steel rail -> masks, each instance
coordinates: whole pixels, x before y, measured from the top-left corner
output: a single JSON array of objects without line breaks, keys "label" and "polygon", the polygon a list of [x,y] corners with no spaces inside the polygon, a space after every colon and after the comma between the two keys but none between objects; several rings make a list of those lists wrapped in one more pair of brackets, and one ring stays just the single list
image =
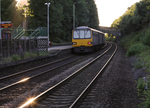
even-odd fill
[{"label": "steel rail", "polygon": [[76,99],[73,103],[69,108],[73,108],[81,98],[87,91],[90,87],[91,85],[92,87],[92,83],[93,85],[95,80],[96,82],[96,80],[100,74],[106,67],[109,63],[115,54],[117,50],[117,45],[115,44],[116,47],[113,53],[110,58],[109,58],[105,64],[98,73],[95,77],[83,91]]},{"label": "steel rail", "polygon": [[[11,87],[19,84],[32,79],[39,76],[43,74],[47,74],[46,73],[54,70],[66,65],[75,61],[79,59],[81,58],[79,58],[77,59],[72,61],[68,63],[62,65],[58,67],[53,68],[49,70],[43,72],[39,74],[26,78],[22,80],[16,82],[8,85],[4,87],[0,88],[0,91],[2,91]],[[3,80],[7,78],[15,76],[20,74],[25,73],[29,71],[37,69],[42,67],[56,63],[73,57],[75,56],[71,56],[64,59],[61,59],[53,62],[42,65],[40,65],[40,66],[25,70],[26,71],[17,72],[19,73],[14,74],[4,77],[0,78],[0,80]],[[106,48],[107,43],[105,46]]]},{"label": "steel rail", "polygon": [[24,79],[16,82],[4,87],[0,88],[0,91],[2,91],[7,89],[13,86],[17,85],[26,81],[28,81],[41,75],[45,74],[49,72],[57,69],[71,63],[78,60],[82,58],[83,57],[80,57],[67,63],[61,65],[57,67],[55,67],[51,69],[45,71],[36,75],[34,75],[30,77]]},{"label": "steel rail", "polygon": [[111,46],[105,51],[94,59],[79,69],[67,77],[66,78],[55,85],[51,87],[45,91],[33,98],[28,101],[19,107],[19,108],[23,108],[31,106],[29,105],[31,104],[35,101],[37,101],[41,99],[42,99],[43,95],[44,96],[49,92],[55,88],[59,86],[70,79],[75,75],[80,72],[80,71],[84,69],[94,62],[101,57],[107,52],[111,49],[112,45],[111,43]]},{"label": "steel rail", "polygon": [[75,56],[72,56],[68,57],[64,59],[62,59],[52,62],[42,65],[32,68],[22,71],[18,72],[14,74],[9,75],[4,77],[1,77],[0,80],[3,80],[8,78],[13,77],[17,75],[25,73],[33,70],[38,69],[42,67],[50,65],[64,60],[74,57]]}]

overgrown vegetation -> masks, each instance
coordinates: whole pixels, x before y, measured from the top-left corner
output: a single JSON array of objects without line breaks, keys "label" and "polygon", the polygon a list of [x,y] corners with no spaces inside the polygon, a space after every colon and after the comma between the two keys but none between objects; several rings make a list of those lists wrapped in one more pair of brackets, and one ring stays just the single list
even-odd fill
[{"label": "overgrown vegetation", "polygon": [[[146,78],[147,78],[147,82],[145,82],[144,83],[143,78],[139,78],[137,82],[137,88],[140,94],[144,95],[144,99],[143,97],[144,102],[139,105],[144,108],[150,108],[150,78],[148,75],[150,71],[150,0],[141,0],[141,1],[134,4],[130,7],[128,7],[127,11],[120,17],[113,22],[111,26],[112,27],[119,28],[121,32],[122,35],[121,44],[127,51],[127,53],[126,53],[128,57],[133,56],[137,56],[138,58],[138,62],[134,64],[136,69],[143,68],[148,72]],[[146,84],[147,84],[148,90],[144,90]]]},{"label": "overgrown vegetation", "polygon": [[2,59],[0,62],[0,64],[10,63],[11,62],[15,62],[21,60],[30,59],[37,58],[37,57],[49,55],[49,53],[44,51],[40,51],[34,50],[36,51],[26,52],[21,52],[17,54],[13,54],[12,56],[3,58]]},{"label": "overgrown vegetation", "polygon": [[116,38],[116,37],[109,33],[106,33],[105,36],[105,41],[108,41],[115,42]]}]

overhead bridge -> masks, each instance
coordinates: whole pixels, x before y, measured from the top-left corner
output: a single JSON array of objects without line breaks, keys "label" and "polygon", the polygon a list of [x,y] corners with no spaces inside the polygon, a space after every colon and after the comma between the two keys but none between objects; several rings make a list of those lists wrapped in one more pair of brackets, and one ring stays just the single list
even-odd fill
[{"label": "overhead bridge", "polygon": [[116,28],[109,27],[99,26],[99,30],[105,33],[110,33],[117,37],[120,36],[121,36],[120,29]]}]

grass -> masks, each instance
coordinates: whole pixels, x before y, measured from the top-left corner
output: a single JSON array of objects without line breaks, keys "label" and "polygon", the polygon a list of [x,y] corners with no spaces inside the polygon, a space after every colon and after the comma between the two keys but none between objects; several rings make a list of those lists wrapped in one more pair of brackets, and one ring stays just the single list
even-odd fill
[{"label": "grass", "polygon": [[0,62],[0,64],[11,63],[9,62],[14,62],[22,60],[29,59],[37,58],[37,57],[49,55],[49,53],[48,52],[40,51],[33,51],[29,52],[20,52],[17,54],[13,54],[12,56],[3,58],[2,59]]}]

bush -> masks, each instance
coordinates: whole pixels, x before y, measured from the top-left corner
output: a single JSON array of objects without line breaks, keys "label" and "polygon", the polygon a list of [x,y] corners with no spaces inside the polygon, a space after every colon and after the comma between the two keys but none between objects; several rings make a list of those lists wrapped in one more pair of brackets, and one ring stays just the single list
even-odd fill
[{"label": "bush", "polygon": [[143,59],[139,61],[144,62],[144,66],[150,73],[150,54],[149,56],[150,52],[150,48],[149,50],[144,51],[138,56]]},{"label": "bush", "polygon": [[12,61],[16,61],[20,60],[19,56],[17,55],[12,55],[11,59],[12,57]]},{"label": "bush", "polygon": [[136,43],[136,44],[131,45],[129,49],[126,54],[127,54],[128,57],[139,54],[143,51],[147,49],[149,49],[149,47],[144,45],[140,43]]},{"label": "bush", "polygon": [[[143,98],[144,96],[143,101],[139,106],[140,106],[144,108],[150,108],[150,91],[148,87],[148,90],[144,90],[143,93]],[[141,82],[141,84],[139,80],[138,79],[139,83],[138,81],[139,84],[137,84],[142,86],[138,86],[136,86],[140,88],[141,87],[141,92],[143,88],[143,87],[146,83],[143,81],[142,80],[144,79],[140,78]],[[150,76],[148,76],[147,79],[147,86],[150,87]],[[144,85],[144,83],[145,83],[145,84]]]},{"label": "bush", "polygon": [[40,52],[37,50],[30,52],[23,52],[16,54],[15,54],[10,57],[6,57],[1,60],[3,61],[0,61],[0,64],[6,63],[13,62],[20,60],[28,59],[32,58],[36,58],[36,57],[49,55],[49,53],[48,52],[40,51]]},{"label": "bush", "polygon": [[115,42],[116,38],[114,37],[108,37],[104,40],[108,41]]},{"label": "bush", "polygon": [[138,91],[138,95],[139,95],[144,91],[145,83],[143,79],[144,78],[139,78],[138,81],[136,81]]},{"label": "bush", "polygon": [[137,62],[135,63],[134,64],[135,68],[138,69],[143,67],[142,63],[141,62]]},{"label": "bush", "polygon": [[147,30],[143,36],[141,36],[140,41],[145,45],[150,46],[150,32],[148,28]]},{"label": "bush", "polygon": [[144,108],[150,108],[150,91],[148,90],[143,92],[145,98],[143,98],[144,102],[142,102],[139,106],[143,107]]}]

